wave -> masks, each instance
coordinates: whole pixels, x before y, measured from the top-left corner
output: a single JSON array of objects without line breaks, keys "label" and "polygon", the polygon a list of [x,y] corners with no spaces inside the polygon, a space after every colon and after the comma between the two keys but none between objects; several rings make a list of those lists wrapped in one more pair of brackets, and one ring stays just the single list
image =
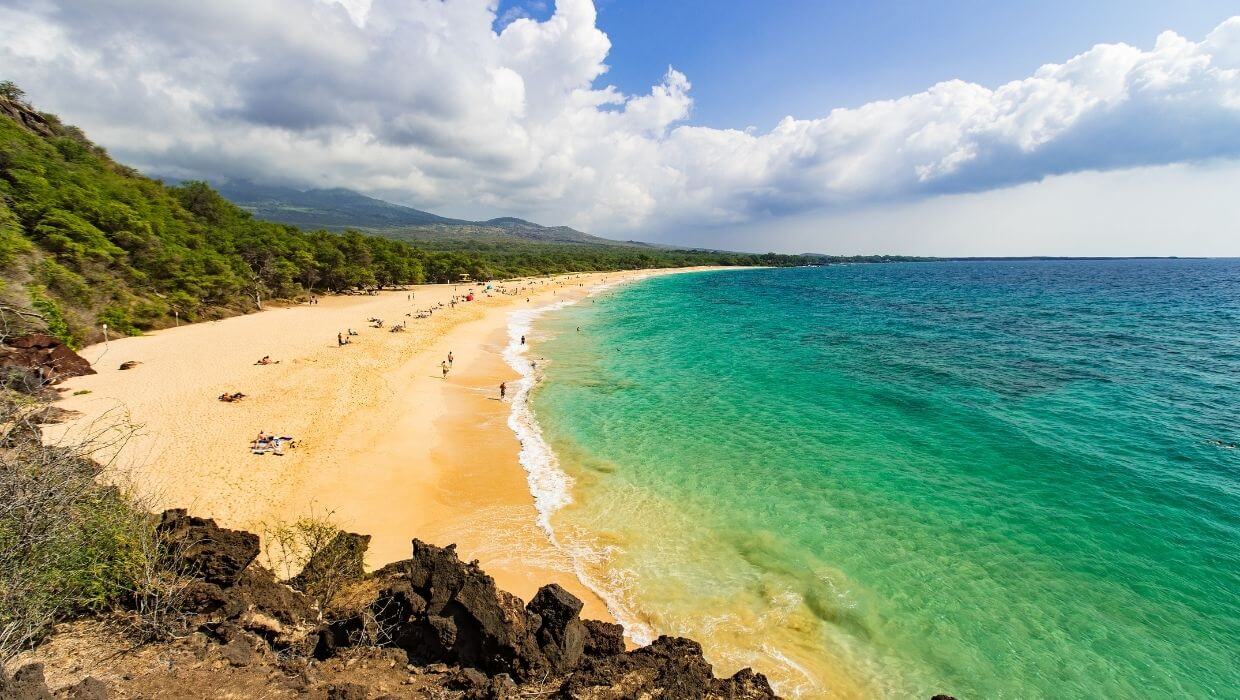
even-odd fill
[{"label": "wave", "polygon": [[[654,640],[653,630],[641,621],[626,599],[625,590],[631,588],[615,576],[603,575],[591,571],[591,564],[601,573],[609,556],[606,552],[581,542],[561,540],[551,523],[553,515],[571,503],[573,480],[561,467],[557,456],[546,441],[530,403],[530,394],[540,375],[529,359],[529,344],[520,342],[523,336],[528,340],[535,320],[546,314],[576,304],[579,300],[563,300],[532,309],[510,312],[508,319],[508,342],[502,354],[507,364],[520,375],[513,393],[508,423],[520,443],[519,460],[527,475],[527,480],[538,514],[538,524],[554,547],[567,556],[579,581],[602,600],[610,613],[625,629],[629,637],[637,644],[648,644]],[[642,276],[591,286],[586,299],[625,283],[647,278]]]}]

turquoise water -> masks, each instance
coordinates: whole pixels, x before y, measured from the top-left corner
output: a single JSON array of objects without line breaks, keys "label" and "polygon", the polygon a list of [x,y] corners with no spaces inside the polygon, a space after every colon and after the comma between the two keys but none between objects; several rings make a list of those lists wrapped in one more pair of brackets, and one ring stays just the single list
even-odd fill
[{"label": "turquoise water", "polygon": [[923,697],[945,691],[962,698],[1105,697],[1240,697],[1240,448],[1240,364],[1240,260],[926,263],[718,272],[661,277],[611,291],[542,319],[534,351],[545,358],[531,406],[564,471],[572,478],[572,503],[551,517],[559,541],[578,556],[583,573],[641,638],[663,632],[701,638],[719,671],[752,664],[792,695]]}]

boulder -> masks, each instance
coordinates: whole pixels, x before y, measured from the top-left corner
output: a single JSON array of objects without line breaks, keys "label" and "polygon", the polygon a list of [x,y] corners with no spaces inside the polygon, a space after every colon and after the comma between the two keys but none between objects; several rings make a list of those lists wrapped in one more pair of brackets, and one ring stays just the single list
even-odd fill
[{"label": "boulder", "polygon": [[494,580],[480,569],[476,562],[464,563],[457,557],[454,546],[439,548],[414,539],[411,559],[386,566],[374,575],[390,583],[372,606],[372,617],[383,621],[378,636],[405,650],[411,659],[425,663],[440,662],[476,668],[491,674],[506,673],[522,681],[547,672],[552,668],[534,635],[543,623],[538,616],[528,611],[521,600],[496,588]]},{"label": "boulder", "polygon": [[569,676],[555,697],[577,700],[617,700],[636,697],[664,697],[691,700],[718,698],[741,700],[776,698],[765,676],[744,669],[726,680],[715,678],[711,665],[704,659],[700,645],[689,639],[661,636],[653,644],[626,653],[598,658],[587,657],[579,669]]},{"label": "boulder", "polygon": [[579,615],[583,607],[582,601],[556,583],[542,586],[526,607],[527,611],[538,617],[539,623],[534,635],[539,648],[547,660],[552,672],[563,673],[575,667],[584,652],[585,642],[589,634]]},{"label": "boulder", "polygon": [[8,340],[0,346],[0,375],[7,377],[7,381],[14,388],[26,391],[32,391],[49,384],[57,383],[66,378],[96,373],[87,361],[55,337],[44,334],[30,334]]},{"label": "boulder", "polygon": [[625,653],[624,630],[622,625],[595,620],[585,620],[584,625],[587,632],[583,653],[588,656],[595,657],[602,657]]},{"label": "boulder", "polygon": [[231,592],[240,599],[247,611],[261,613],[274,619],[285,625],[296,625],[315,618],[315,613],[311,600],[300,592],[277,580],[269,570],[256,566],[249,566],[242,572]]},{"label": "boulder", "polygon": [[465,668],[457,671],[448,681],[447,687],[452,690],[460,691],[462,700],[507,700],[520,697],[517,685],[507,674],[499,674],[495,676],[488,676],[477,669]]},{"label": "boulder", "polygon": [[169,546],[172,556],[178,558],[174,566],[208,583],[223,587],[230,587],[236,584],[242,573],[259,554],[259,537],[251,533],[221,528],[211,519],[188,516],[184,509],[174,509],[163,512],[157,528],[158,533]]},{"label": "boulder", "polygon": [[290,585],[303,592],[311,592],[322,581],[330,580],[338,583],[346,581],[359,579],[365,576],[364,558],[372,536],[340,531],[330,542],[319,551],[314,553],[298,575],[289,580]]}]

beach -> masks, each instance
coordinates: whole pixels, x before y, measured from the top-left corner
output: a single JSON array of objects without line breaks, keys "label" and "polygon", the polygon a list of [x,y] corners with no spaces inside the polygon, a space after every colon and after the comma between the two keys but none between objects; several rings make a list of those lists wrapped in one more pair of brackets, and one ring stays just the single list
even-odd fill
[{"label": "beach", "polygon": [[[583,298],[595,288],[685,269],[584,274],[494,283],[509,294],[487,293],[485,284],[428,285],[370,295],[320,297],[319,303],[270,308],[258,313],[178,327],[90,346],[80,352],[99,373],[64,381],[58,407],[74,413],[70,419],[47,430],[48,441],[97,435],[112,478],[150,501],[152,508],[184,508],[226,526],[260,532],[272,525],[307,517],[329,517],[346,529],[372,536],[366,564],[372,568],[408,557],[412,537],[440,545],[455,543],[463,560],[478,559],[500,587],[528,600],[541,584],[557,582],[585,601],[585,616],[611,619],[602,601],[575,578],[571,562],[553,546],[541,529],[519,455],[520,444],[508,424],[511,396],[501,402],[498,385],[520,378],[504,359],[510,313]],[[250,444],[261,431],[296,439],[283,455],[251,453]],[[237,403],[217,400],[224,392],[246,394]],[[451,351],[454,361],[446,378],[440,367]],[[388,332],[401,322],[409,322],[406,332]],[[475,301],[450,301],[473,291]],[[383,328],[371,327],[370,318],[384,319]],[[345,346],[336,337],[355,330]],[[417,318],[419,310],[433,309],[428,318]],[[266,355],[273,364],[254,364]]]}]

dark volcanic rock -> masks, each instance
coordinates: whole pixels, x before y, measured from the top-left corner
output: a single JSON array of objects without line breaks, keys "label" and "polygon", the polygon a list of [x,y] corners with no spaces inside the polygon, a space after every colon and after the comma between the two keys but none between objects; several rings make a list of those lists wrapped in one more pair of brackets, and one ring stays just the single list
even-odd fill
[{"label": "dark volcanic rock", "polygon": [[526,607],[527,611],[539,617],[539,625],[534,635],[540,649],[554,672],[561,673],[573,669],[582,657],[588,632],[579,615],[583,607],[583,602],[557,584],[550,584],[542,587]]},{"label": "dark volcanic rock", "polygon": [[43,663],[32,663],[23,666],[14,673],[11,678],[0,677],[0,700],[52,700],[52,695],[46,684]]},{"label": "dark volcanic rock", "polygon": [[457,671],[448,681],[448,689],[462,691],[462,700],[506,700],[519,697],[519,691],[517,685],[507,674],[500,674],[490,677],[475,668],[465,668]]},{"label": "dark volcanic rock", "polygon": [[89,363],[55,337],[43,334],[31,334],[9,340],[0,346],[0,374],[8,378],[7,383],[14,388],[25,391],[34,391],[48,384],[54,384],[68,377],[95,374]]},{"label": "dark volcanic rock", "polygon": [[340,531],[327,545],[313,555],[299,574],[289,580],[289,584],[300,591],[308,591],[315,587],[316,583],[329,578],[337,582],[360,579],[365,575],[364,558],[372,536]]},{"label": "dark volcanic rock", "polygon": [[587,633],[583,653],[588,656],[599,657],[625,653],[624,630],[622,625],[594,620],[584,620]]},{"label": "dark volcanic rock", "polygon": [[453,546],[442,549],[414,539],[412,559],[385,567],[375,575],[393,581],[371,608],[375,618],[385,620],[379,636],[406,650],[411,659],[427,662],[441,662],[477,668],[490,673],[508,673],[521,681],[551,669],[535,638],[535,633],[541,624],[541,619],[526,610],[521,600],[496,588],[494,581],[473,562],[467,564],[460,561]]},{"label": "dark volcanic rock", "polygon": [[230,587],[236,584],[241,574],[259,554],[259,537],[251,533],[220,528],[213,520],[188,516],[183,508],[163,512],[158,528],[159,533],[182,560],[177,564],[205,582],[222,587]]},{"label": "dark volcanic rock", "polygon": [[726,679],[715,679],[711,665],[703,658],[700,645],[689,639],[661,636],[652,644],[627,653],[600,658],[587,658],[580,668],[566,679],[557,696],[574,700],[615,700],[638,697],[663,697],[690,700],[712,698],[745,699],[776,698],[764,676],[745,669]]}]

